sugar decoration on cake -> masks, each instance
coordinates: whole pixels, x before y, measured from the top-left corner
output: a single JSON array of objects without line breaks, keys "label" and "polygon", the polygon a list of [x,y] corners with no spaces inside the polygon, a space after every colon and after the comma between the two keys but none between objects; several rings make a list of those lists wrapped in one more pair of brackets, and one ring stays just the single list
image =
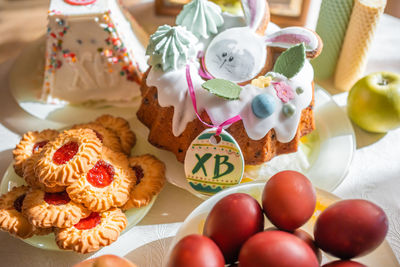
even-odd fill
[{"label": "sugar decoration on cake", "polygon": [[[313,70],[307,58],[318,56],[322,45],[320,39],[313,31],[300,27],[293,27],[285,28],[269,34],[265,34],[269,19],[268,6],[265,1],[242,0],[246,25],[229,27],[229,22],[217,27],[218,32],[208,32],[209,39],[202,35],[198,42],[192,46],[197,48],[198,58],[187,58],[186,63],[189,67],[199,111],[206,111],[214,125],[218,125],[230,118],[240,114],[247,133],[251,139],[258,140],[262,138],[273,128],[279,141],[283,143],[291,141],[296,133],[301,115],[301,111],[311,104],[313,93]],[[193,120],[196,116],[187,93],[188,87],[185,75],[185,64],[182,63],[173,68],[156,67],[151,63],[153,67],[148,74],[147,81],[147,86],[154,86],[158,88],[158,101],[161,107],[173,106],[174,110],[172,126],[172,131],[175,136],[179,136],[184,130],[189,122]],[[193,12],[201,6],[212,10],[213,5],[205,5],[206,0],[195,0],[183,9],[177,20],[183,27],[175,29],[183,34],[190,31],[197,36],[210,26],[213,30],[218,23],[209,20],[214,17],[220,20],[219,16],[204,15],[200,12]],[[242,87],[238,100],[220,97],[222,93],[214,94],[212,90],[206,91],[202,85],[208,80],[215,79],[226,80],[236,83]],[[195,20],[203,21],[200,25],[201,29],[194,29],[192,25],[185,25],[184,20],[189,14],[196,14]],[[277,60],[273,70],[267,72],[268,64],[274,55],[266,51],[284,51]],[[179,51],[179,47],[166,39],[158,39],[158,43],[168,43],[170,47],[166,52],[168,56]],[[147,53],[150,57],[150,63],[155,58],[166,57],[149,46]],[[220,8],[215,6],[213,14],[220,14]],[[152,37],[160,36],[159,29]]]},{"label": "sugar decoration on cake", "polygon": [[193,0],[185,6],[176,19],[176,24],[180,25],[185,27],[197,37],[207,39],[214,35],[218,33],[218,28],[225,22],[222,16],[222,12],[220,7],[214,3],[207,0]]}]

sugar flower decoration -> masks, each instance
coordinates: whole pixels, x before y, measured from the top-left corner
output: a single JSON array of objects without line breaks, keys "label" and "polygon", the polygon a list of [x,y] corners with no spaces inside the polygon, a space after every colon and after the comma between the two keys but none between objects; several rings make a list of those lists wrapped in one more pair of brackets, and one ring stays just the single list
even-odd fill
[{"label": "sugar flower decoration", "polygon": [[277,94],[277,96],[282,102],[286,103],[292,99],[294,98],[294,93],[292,89],[289,85],[282,81],[278,82],[273,82],[273,86]]}]

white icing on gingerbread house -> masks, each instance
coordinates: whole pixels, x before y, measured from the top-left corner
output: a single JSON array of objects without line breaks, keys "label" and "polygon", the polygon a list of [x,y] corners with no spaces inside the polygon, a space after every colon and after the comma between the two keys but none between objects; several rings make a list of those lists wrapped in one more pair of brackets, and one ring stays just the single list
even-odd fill
[{"label": "white icing on gingerbread house", "polygon": [[140,95],[139,87],[141,80],[142,74],[147,68],[147,60],[145,54],[145,34],[137,24],[132,28],[133,23],[136,23],[116,0],[51,0],[48,18],[48,25],[46,49],[46,60],[42,99],[50,103],[56,99],[66,101],[70,103],[80,103],[88,101],[118,101],[128,102]]}]

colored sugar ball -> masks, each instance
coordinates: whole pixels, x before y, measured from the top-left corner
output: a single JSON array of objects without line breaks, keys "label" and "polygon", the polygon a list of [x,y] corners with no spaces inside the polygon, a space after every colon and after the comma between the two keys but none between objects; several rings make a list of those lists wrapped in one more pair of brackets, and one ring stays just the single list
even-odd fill
[{"label": "colored sugar ball", "polygon": [[282,109],[283,114],[287,117],[290,117],[294,115],[296,109],[295,106],[289,103],[290,104],[285,104]]},{"label": "colored sugar ball", "polygon": [[251,106],[252,106],[252,110],[255,116],[262,119],[262,118],[266,118],[270,116],[274,111],[276,105],[275,100],[272,95],[266,94],[258,94],[253,100]]}]

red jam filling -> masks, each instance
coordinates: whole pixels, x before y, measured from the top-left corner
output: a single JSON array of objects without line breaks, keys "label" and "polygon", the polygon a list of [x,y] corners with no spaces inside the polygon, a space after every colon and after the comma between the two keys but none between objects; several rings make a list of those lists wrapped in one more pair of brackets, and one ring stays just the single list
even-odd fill
[{"label": "red jam filling", "polygon": [[45,141],[38,142],[34,144],[32,151],[32,153],[38,152],[40,148],[44,147],[49,141],[47,140],[43,140]]},{"label": "red jam filling", "polygon": [[107,186],[112,183],[115,172],[114,171],[114,167],[110,164],[102,160],[99,160],[92,169],[88,172],[86,177],[88,182],[92,185],[99,188],[103,188]]},{"label": "red jam filling", "polygon": [[78,223],[74,225],[75,228],[79,230],[88,230],[93,228],[98,225],[101,221],[101,218],[98,212],[92,212],[88,217],[81,219]]},{"label": "red jam filling", "polygon": [[56,151],[53,156],[53,161],[55,164],[60,165],[64,164],[74,157],[74,156],[78,151],[79,147],[78,143],[74,142],[69,142],[65,144]]},{"label": "red jam filling", "polygon": [[142,178],[144,177],[144,173],[143,169],[139,166],[134,166],[131,168],[135,171],[136,179],[137,177],[136,184],[136,185],[140,183]]},{"label": "red jam filling", "polygon": [[103,142],[103,137],[100,133],[95,130],[92,129],[95,133],[98,139],[102,142]]},{"label": "red jam filling", "polygon": [[14,209],[18,211],[19,212],[21,212],[22,208],[22,206],[24,199],[26,195],[27,194],[24,194],[15,199],[14,204],[13,202]]},{"label": "red jam filling", "polygon": [[64,205],[70,202],[70,199],[66,191],[62,191],[64,192],[52,193],[48,193],[46,192],[44,196],[44,201],[49,204],[52,205]]}]

